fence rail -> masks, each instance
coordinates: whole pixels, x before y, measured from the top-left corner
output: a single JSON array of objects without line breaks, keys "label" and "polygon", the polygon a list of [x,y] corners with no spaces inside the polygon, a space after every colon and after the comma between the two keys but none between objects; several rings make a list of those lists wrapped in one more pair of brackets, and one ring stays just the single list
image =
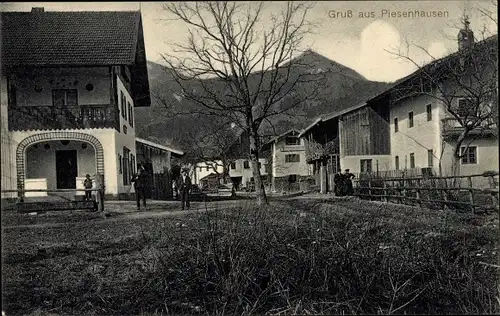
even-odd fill
[{"label": "fence rail", "polygon": [[[478,210],[499,210],[499,205],[498,172],[486,174],[463,176],[399,178],[391,178],[369,177],[354,180],[355,188],[355,195],[363,198],[379,200],[386,202],[393,202],[430,207],[438,207],[442,208],[449,207],[468,209],[474,212]],[[480,179],[482,188],[475,186],[473,179]],[[489,187],[485,187],[484,179],[487,178]],[[464,178],[466,181],[466,185],[462,186]]]}]

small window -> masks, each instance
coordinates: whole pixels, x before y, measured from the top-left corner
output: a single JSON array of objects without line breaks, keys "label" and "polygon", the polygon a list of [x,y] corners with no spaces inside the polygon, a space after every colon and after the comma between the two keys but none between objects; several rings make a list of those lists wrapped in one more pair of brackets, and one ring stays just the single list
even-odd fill
[{"label": "small window", "polygon": [[122,90],[121,93],[121,113],[122,117],[126,120],[127,119],[126,116],[126,98]]},{"label": "small window", "polygon": [[208,172],[210,167],[208,166],[206,166],[206,171]]},{"label": "small window", "polygon": [[395,156],[395,169],[398,170],[399,170],[399,156]]},{"label": "small window", "polygon": [[473,146],[468,146],[470,147],[461,147],[461,153],[462,159],[461,157],[462,164],[477,164],[477,147]]},{"label": "small window", "polygon": [[245,169],[249,169],[250,168],[249,163],[249,161],[245,160],[243,164]]},{"label": "small window", "polygon": [[297,175],[293,174],[294,175],[289,175],[288,181],[290,182],[288,183],[296,183],[297,181]]},{"label": "small window", "polygon": [[134,127],[134,107],[129,103],[128,102],[130,110],[129,116],[129,120],[130,126]]},{"label": "small window", "polygon": [[230,166],[230,167],[232,170],[236,169],[236,162],[232,162]]},{"label": "small window", "polygon": [[300,162],[300,155],[298,154],[287,154],[289,155],[285,155],[285,163],[291,163]]},{"label": "small window", "polygon": [[132,176],[130,168],[130,151],[128,148],[124,147],[123,150],[123,156],[122,161],[123,161],[122,165],[123,173],[123,184],[126,185],[130,185],[131,183],[130,181]]},{"label": "small window", "polygon": [[258,162],[258,167],[260,170],[262,166],[261,162]]},{"label": "small window", "polygon": [[411,170],[413,168],[415,168],[415,160],[414,153],[410,153],[410,166]]},{"label": "small window", "polygon": [[372,159],[361,159],[360,162],[360,172],[365,173],[371,173],[372,171]]},{"label": "small window", "polygon": [[408,128],[412,128],[414,125],[413,115],[413,111],[412,111],[408,113]]},{"label": "small window", "polygon": [[434,156],[433,151],[431,148],[429,151],[428,149],[428,167],[433,167],[433,160]]},{"label": "small window", "polygon": [[285,140],[285,144],[288,145],[300,145],[300,138],[294,137],[287,137]]},{"label": "small window", "polygon": [[466,117],[474,115],[474,105],[472,100],[470,99],[464,98],[462,99],[458,99],[458,105],[457,112],[456,114],[461,117]]},{"label": "small window", "polygon": [[55,89],[53,90],[52,91],[52,98],[53,106],[74,106],[78,105],[78,99],[77,90],[75,89]]},{"label": "small window", "polygon": [[122,174],[123,172],[122,165],[123,161],[122,163],[122,157],[119,153],[118,155],[119,167],[119,174]]},{"label": "small window", "polygon": [[429,104],[426,106],[427,120],[428,121],[432,121],[432,106],[433,105]]},{"label": "small window", "polygon": [[395,132],[398,132],[399,131],[398,124],[398,118],[394,118],[394,128]]}]

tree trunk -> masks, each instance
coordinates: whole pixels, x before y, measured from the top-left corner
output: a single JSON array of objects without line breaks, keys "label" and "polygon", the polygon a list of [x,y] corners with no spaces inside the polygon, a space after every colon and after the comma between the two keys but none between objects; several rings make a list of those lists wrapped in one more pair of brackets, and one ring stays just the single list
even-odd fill
[{"label": "tree trunk", "polygon": [[258,144],[258,137],[257,133],[253,132],[250,136],[250,158],[256,193],[257,205],[261,206],[268,203],[267,198],[264,187],[261,177],[259,165]]}]

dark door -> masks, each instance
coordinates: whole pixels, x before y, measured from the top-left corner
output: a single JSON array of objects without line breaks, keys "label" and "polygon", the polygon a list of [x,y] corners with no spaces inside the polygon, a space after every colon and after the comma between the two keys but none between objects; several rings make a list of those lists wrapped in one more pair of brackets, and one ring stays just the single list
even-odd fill
[{"label": "dark door", "polygon": [[76,178],[78,173],[77,164],[77,150],[64,150],[60,151],[56,151],[56,167],[57,189],[76,189]]}]

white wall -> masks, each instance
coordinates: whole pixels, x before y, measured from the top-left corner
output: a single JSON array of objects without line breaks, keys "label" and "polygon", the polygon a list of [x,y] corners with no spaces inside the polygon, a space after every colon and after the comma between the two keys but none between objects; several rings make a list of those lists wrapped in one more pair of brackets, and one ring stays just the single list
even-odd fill
[{"label": "white wall", "polygon": [[[285,140],[284,138],[275,143],[274,141],[273,146],[272,173],[273,177],[284,177],[290,175],[296,175],[305,176],[312,175],[312,165],[307,164],[306,159],[305,146],[303,137],[300,139],[301,143],[300,145],[285,145]],[[300,161],[291,163],[289,162],[285,162],[285,156],[290,154],[298,154],[300,157]]]},{"label": "white wall", "polygon": [[[72,130],[70,131],[91,135],[97,138],[103,146],[104,156],[105,178],[105,194],[117,194],[119,189],[117,180],[118,178],[118,161],[115,143],[115,137],[116,129],[81,129],[79,130]],[[38,134],[51,133],[46,131],[14,131],[16,132],[11,132],[12,142],[15,148],[10,149],[15,152],[19,143],[27,137]],[[16,170],[15,164],[12,169]]]},{"label": "white wall", "polygon": [[[410,154],[414,153],[416,168],[424,168],[429,167],[428,162],[428,150],[433,150],[433,166],[437,167],[442,148],[441,143],[441,125],[440,120],[442,116],[442,109],[436,99],[425,95],[405,99],[390,109],[390,127],[391,143],[392,169],[395,169],[395,157],[399,155],[399,169],[410,168]],[[432,104],[432,120],[427,122],[426,104]],[[413,110],[413,115],[414,127],[408,128],[408,113]],[[399,131],[395,132],[394,118],[398,117],[398,123]]]},{"label": "white wall", "polygon": [[[114,130],[115,136],[115,148],[116,152],[115,156],[116,170],[116,175],[117,191],[121,193],[127,193],[131,192],[132,188],[132,184],[124,185],[123,176],[123,169],[121,174],[119,171],[119,158],[118,154],[123,155],[123,148],[126,147],[130,150],[130,154],[135,156],[137,161],[136,145],[135,140],[135,128],[131,127],[129,122],[122,117],[121,112],[121,92],[123,92],[126,98],[127,102],[130,102],[131,106],[134,106],[133,100],[120,79],[118,75],[116,77],[117,80],[118,100],[117,100],[120,113],[120,132]],[[128,110],[125,106],[125,113],[128,120]],[[127,131],[125,135],[123,127],[124,125],[127,127]]]},{"label": "white wall", "polygon": [[[0,110],[1,122],[0,120],[1,128],[0,134],[1,144],[0,152],[1,163],[0,167],[1,177],[1,188],[4,190],[13,190],[17,189],[17,180],[15,165],[15,149],[17,145],[12,139],[8,127],[8,106],[7,83],[6,77],[2,73],[0,80]],[[14,193],[2,193],[2,198],[10,198],[18,196]]]},{"label": "white wall", "polygon": [[[87,68],[41,68],[35,69],[32,76],[17,76],[13,81],[17,89],[17,104],[20,106],[31,106],[52,105],[52,89],[77,89],[78,93],[78,104],[86,105],[89,104],[110,104],[110,84],[109,69],[106,67],[89,67]],[[93,85],[93,91],[87,91],[85,87],[89,83]],[[35,91],[35,86],[42,88],[41,92]]]},{"label": "white wall", "polygon": [[[57,189],[56,166],[56,151],[61,150],[77,150],[77,177],[85,177],[86,174],[90,174],[93,178],[97,171],[96,168],[95,151],[92,145],[88,143],[79,141],[70,141],[68,145],[64,145],[59,141],[46,141],[29,146],[26,150],[26,161],[25,166],[26,170],[25,179],[38,179],[43,178],[47,179],[47,185],[48,189]],[[81,145],[85,143],[87,146],[84,150]],[[49,145],[49,149],[44,148],[45,143]]]},{"label": "white wall", "polygon": [[[464,144],[470,144],[469,146],[477,146],[477,164],[460,164],[460,175],[474,175],[481,174],[486,171],[499,171],[498,139],[481,139],[473,140],[469,138],[465,140]],[[448,175],[452,175],[453,153],[454,147],[454,143],[446,143],[444,149],[442,161],[442,171],[444,176]]]},{"label": "white wall", "polygon": [[381,171],[392,170],[394,169],[391,155],[372,155],[370,156],[364,155],[362,156],[345,156],[340,158],[340,164],[342,172],[346,169],[350,169],[350,173],[359,173],[361,166],[361,160],[372,159],[372,170],[373,172],[377,171],[377,161],[378,163],[378,170]]},{"label": "white wall", "polygon": [[[247,159],[239,159],[235,161],[236,166],[235,170],[230,168],[229,173],[230,177],[242,177],[242,186],[245,187],[247,182],[250,182],[253,177],[253,170],[251,162]],[[260,174],[263,176],[267,176],[266,166],[268,162],[266,158],[260,158],[259,161],[261,163]],[[244,161],[248,161],[249,167],[250,168],[244,168]]]}]

